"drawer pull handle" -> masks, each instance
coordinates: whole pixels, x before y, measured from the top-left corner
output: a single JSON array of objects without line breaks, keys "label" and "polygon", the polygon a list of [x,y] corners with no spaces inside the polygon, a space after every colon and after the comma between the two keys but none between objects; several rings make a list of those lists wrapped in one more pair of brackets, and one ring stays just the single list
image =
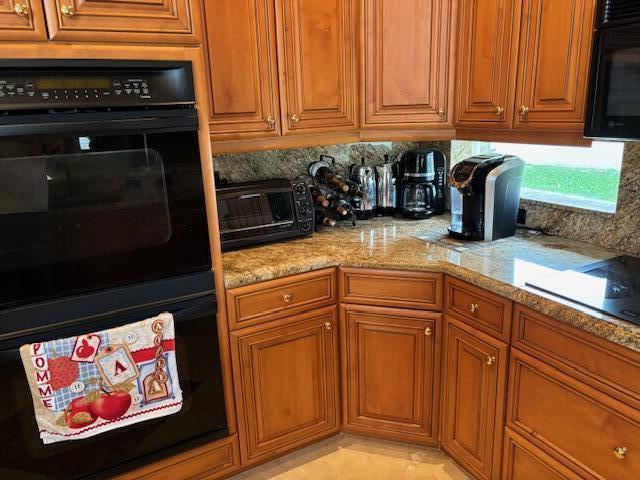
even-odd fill
[{"label": "drawer pull handle", "polygon": [[19,16],[28,16],[29,14],[29,9],[27,5],[25,4],[16,3],[14,6],[14,12]]},{"label": "drawer pull handle", "polygon": [[283,294],[283,301],[286,303],[290,303],[292,299],[293,295],[291,294]]},{"label": "drawer pull handle", "polygon": [[468,309],[469,307],[469,311],[473,314],[475,314],[478,309],[479,309],[479,305],[475,303],[470,303]]},{"label": "drawer pull handle", "polygon": [[430,327],[426,327],[424,331],[424,332],[426,336],[431,336],[432,334],[432,328]]},{"label": "drawer pull handle", "polygon": [[628,452],[627,448],[623,446],[624,447],[617,447],[613,449],[614,454],[617,458],[621,460],[625,458]]},{"label": "drawer pull handle", "polygon": [[442,118],[444,118],[446,115],[446,110],[443,108],[439,108],[437,112],[438,116]]},{"label": "drawer pull handle", "polygon": [[487,360],[486,361],[487,365],[491,366],[491,365],[495,364],[496,360],[496,357],[494,356],[487,356]]},{"label": "drawer pull handle", "polygon": [[495,110],[495,112],[496,116],[501,117],[504,113],[504,108],[501,106],[497,106]]},{"label": "drawer pull handle", "polygon": [[329,331],[332,330],[332,323],[330,321],[326,321],[324,324],[325,329]]},{"label": "drawer pull handle", "polygon": [[270,115],[270,116],[267,117],[266,121],[269,126],[269,127],[273,128],[274,127],[276,122],[274,117]]},{"label": "drawer pull handle", "polygon": [[522,105],[520,108],[520,113],[522,117],[526,116],[529,112],[529,107]]},{"label": "drawer pull handle", "polygon": [[75,13],[73,5],[62,5],[61,8],[61,13],[66,17],[70,17],[74,16]]},{"label": "drawer pull handle", "polygon": [[295,114],[292,114],[290,118],[292,124],[296,124],[300,122],[300,118]]}]

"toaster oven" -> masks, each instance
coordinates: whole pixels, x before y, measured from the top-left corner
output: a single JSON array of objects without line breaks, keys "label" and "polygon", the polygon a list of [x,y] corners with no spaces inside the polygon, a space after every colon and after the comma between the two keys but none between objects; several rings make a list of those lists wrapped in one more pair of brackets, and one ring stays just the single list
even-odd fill
[{"label": "toaster oven", "polygon": [[221,241],[223,251],[265,243],[273,242],[311,234],[314,226],[314,211],[310,190],[304,181],[292,181],[285,179],[273,179],[264,181],[225,185],[217,188],[217,201]]}]

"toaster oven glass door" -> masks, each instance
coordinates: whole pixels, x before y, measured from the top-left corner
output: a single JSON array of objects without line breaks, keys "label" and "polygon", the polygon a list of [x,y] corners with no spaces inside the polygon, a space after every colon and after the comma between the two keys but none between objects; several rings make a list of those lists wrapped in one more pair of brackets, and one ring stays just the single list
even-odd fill
[{"label": "toaster oven glass door", "polygon": [[228,232],[258,230],[279,225],[290,225],[294,223],[293,197],[290,191],[269,192],[246,194],[219,199],[218,206],[222,232]]}]

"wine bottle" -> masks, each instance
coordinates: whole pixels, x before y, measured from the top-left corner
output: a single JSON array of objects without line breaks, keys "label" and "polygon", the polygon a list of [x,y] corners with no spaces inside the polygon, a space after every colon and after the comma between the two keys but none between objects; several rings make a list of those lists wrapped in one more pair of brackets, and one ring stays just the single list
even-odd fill
[{"label": "wine bottle", "polygon": [[324,208],[330,207],[329,206],[329,202],[324,194],[318,187],[312,186],[311,188],[311,192],[314,203]]},{"label": "wine bottle", "polygon": [[349,211],[346,206],[346,202],[334,196],[330,196],[328,199],[329,204],[327,208],[340,216],[344,216],[348,215]]},{"label": "wine bottle", "polygon": [[337,190],[343,193],[349,192],[350,186],[342,179],[323,161],[319,161],[310,165],[309,170],[310,175],[316,179],[333,187]]},{"label": "wine bottle", "polygon": [[331,218],[321,211],[317,211],[319,212],[316,212],[316,223],[317,225],[328,226],[336,226],[337,223],[335,219]]}]

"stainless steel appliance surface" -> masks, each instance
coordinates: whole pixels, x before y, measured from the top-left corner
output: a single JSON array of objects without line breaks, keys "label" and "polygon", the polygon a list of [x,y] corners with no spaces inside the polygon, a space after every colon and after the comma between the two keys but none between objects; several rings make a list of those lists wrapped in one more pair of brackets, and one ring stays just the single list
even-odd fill
[{"label": "stainless steel appliance surface", "polygon": [[284,240],[312,234],[314,226],[314,212],[313,201],[310,189],[303,180],[292,181],[285,179],[273,179],[263,181],[221,185],[217,189],[217,201],[220,231],[222,246],[225,251],[248,246]]},{"label": "stainless steel appliance surface", "polygon": [[376,171],[374,167],[364,166],[365,161],[362,158],[361,165],[352,164],[350,168],[350,179],[358,185],[363,194],[362,196],[354,207],[357,218],[362,219],[370,219],[376,214],[377,200]]},{"label": "stainless steel appliance surface", "polygon": [[376,196],[377,204],[376,206],[378,215],[394,215],[397,211],[398,204],[397,195],[398,166],[397,162],[391,162],[388,155],[385,155],[385,160],[383,164],[376,167]]},{"label": "stainless steel appliance surface", "polygon": [[640,140],[640,3],[636,0],[598,0],[598,9],[593,48],[588,106],[585,124],[585,136],[593,138]]},{"label": "stainless steel appliance surface", "polygon": [[525,282],[527,285],[590,307],[616,317],[640,325],[640,258],[624,255],[575,269],[561,272]]},{"label": "stainless steel appliance surface", "polygon": [[497,154],[487,154],[471,157],[455,165],[450,173],[451,195],[451,225],[448,232],[455,238],[490,241],[514,235],[519,204],[522,179],[524,172],[524,163],[519,157]]},{"label": "stainless steel appliance surface", "polygon": [[[62,60],[0,61],[0,227],[0,389],[0,479],[55,479],[104,478],[146,462],[228,435],[216,318],[216,302],[210,254],[191,63],[185,62]],[[21,345],[90,333],[142,320],[166,311],[174,314],[176,358],[184,403],[180,413],[132,425],[86,439],[44,445],[40,439],[29,388],[18,350]]]}]

